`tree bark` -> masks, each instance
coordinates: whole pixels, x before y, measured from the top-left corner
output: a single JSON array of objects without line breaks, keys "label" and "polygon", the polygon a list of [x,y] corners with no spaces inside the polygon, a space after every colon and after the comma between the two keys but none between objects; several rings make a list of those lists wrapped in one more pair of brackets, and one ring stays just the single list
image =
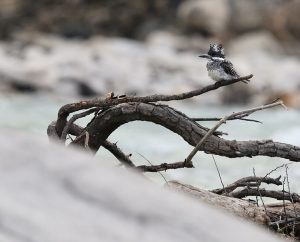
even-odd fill
[{"label": "tree bark", "polygon": [[210,192],[206,190],[197,188],[190,185],[183,184],[176,181],[172,181],[165,184],[169,188],[181,192],[193,197],[198,200],[221,209],[237,216],[254,222],[261,225],[264,225],[278,232],[283,232],[287,234],[291,234],[293,238],[300,236],[300,223],[299,225],[300,217],[299,218],[300,211],[300,203],[296,203],[292,204],[287,202],[285,204],[281,203],[271,204],[263,206],[265,207],[257,206],[255,203],[241,199],[220,195]]},{"label": "tree bark", "polygon": [[[188,143],[193,146],[196,146],[203,136],[207,133],[207,129],[190,119],[185,115],[168,106],[149,103],[144,103],[135,102],[131,103],[125,103],[117,105],[101,113],[92,120],[85,130],[90,134],[89,146],[92,150],[97,151],[103,143],[109,136],[112,132],[122,125],[129,122],[138,120],[152,122],[161,125],[179,135]],[[298,162],[300,161],[300,148],[292,145],[271,141],[273,140],[249,141],[226,140],[215,135],[211,135],[200,149],[208,153],[232,158],[241,157],[266,156],[283,158]]]},{"label": "tree bark", "polygon": [[112,98],[113,96],[112,94],[110,98],[97,98],[97,99],[81,101],[76,103],[67,104],[61,107],[58,113],[58,116],[56,124],[56,132],[58,135],[60,137],[67,122],[67,118],[70,113],[85,109],[89,109],[95,107],[100,108],[98,109],[104,108],[108,108],[122,103],[137,102],[142,102],[146,103],[163,101],[180,100],[186,99],[201,95],[210,91],[216,90],[221,87],[231,85],[238,82],[251,79],[253,76],[253,74],[235,79],[229,80],[224,80],[216,82],[215,83],[198,89],[183,93],[177,94],[168,95],[158,94],[147,96],[142,97],[132,96],[127,96],[120,98]]}]

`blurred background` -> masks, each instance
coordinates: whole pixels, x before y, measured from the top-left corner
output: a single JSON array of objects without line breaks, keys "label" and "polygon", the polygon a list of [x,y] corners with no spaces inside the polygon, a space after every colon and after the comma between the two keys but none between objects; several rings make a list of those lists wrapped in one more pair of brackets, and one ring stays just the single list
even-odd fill
[{"label": "blurred background", "polygon": [[[270,139],[300,145],[300,129],[299,125],[300,113],[300,19],[298,15],[300,11],[300,1],[294,0],[130,0],[0,0],[0,128],[16,129],[40,135],[47,139],[46,130],[49,123],[56,118],[59,107],[69,102],[100,96],[112,91],[116,94],[129,94],[144,95],[158,93],[171,94],[195,89],[211,83],[206,71],[206,62],[197,56],[202,53],[206,53],[211,43],[222,43],[225,48],[225,53],[234,64],[241,75],[255,74],[249,85],[237,84],[182,102],[173,102],[169,104],[192,117],[218,117],[251,106],[260,105],[281,97],[289,108],[288,111],[281,109],[263,111],[252,116],[264,124],[234,121],[220,128],[229,134],[226,139],[246,140],[251,139]],[[184,159],[192,149],[181,138],[162,128],[149,123],[135,122],[123,126],[110,137],[110,141],[118,141],[119,146],[127,153],[133,153],[133,160],[139,163],[148,163],[139,153],[155,164],[178,161]],[[286,160],[262,157],[235,159],[216,157],[224,182],[229,183],[243,176],[253,175],[253,167],[258,175],[264,175]],[[177,179],[195,185],[210,188],[220,186],[213,162],[212,157],[201,153],[195,159],[196,169],[177,171],[168,171],[165,175],[167,179]],[[290,169],[292,182],[300,178],[299,165],[293,164]],[[99,160],[107,159],[115,162],[115,158],[102,149],[98,154]],[[158,174],[150,175],[158,181],[164,182]],[[214,123],[201,123],[209,127]],[[300,189],[291,183],[295,191]]]}]

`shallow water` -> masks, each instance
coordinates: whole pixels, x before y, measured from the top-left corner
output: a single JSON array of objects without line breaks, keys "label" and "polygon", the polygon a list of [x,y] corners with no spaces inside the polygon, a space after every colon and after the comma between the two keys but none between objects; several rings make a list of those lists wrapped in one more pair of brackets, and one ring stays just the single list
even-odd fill
[{"label": "shallow water", "polygon": [[[118,142],[119,147],[126,153],[133,153],[132,159],[138,164],[149,164],[142,156],[146,157],[152,164],[181,161],[187,156],[192,149],[190,145],[186,144],[181,137],[157,125],[145,122],[133,122],[123,126],[114,132],[108,139],[113,142]],[[27,96],[12,95],[0,97],[0,111],[1,115],[0,124],[0,128],[10,128],[24,131],[44,136],[47,140],[46,130],[49,123],[56,118],[57,112],[60,106],[70,101],[70,100],[40,96]],[[234,121],[229,122],[219,128],[230,135],[223,138],[240,140],[263,139],[273,139],[277,141],[289,143],[300,146],[300,128],[299,124],[300,116],[300,110],[291,109],[287,111],[279,107],[272,110],[265,110],[254,114],[249,117],[262,121],[263,124],[250,122]],[[253,175],[253,168],[257,176],[263,176],[276,167],[289,161],[278,158],[261,157],[247,158],[239,158],[231,159],[224,157],[214,156],[219,168],[224,183],[228,184],[241,177]],[[193,158],[195,169],[187,169],[171,170],[162,173],[167,180],[171,180],[176,179],[199,187],[211,189],[212,188],[221,187],[220,181],[214,165],[212,156],[200,152]],[[183,103],[173,102],[168,104],[185,113],[191,117],[220,117],[242,109],[242,107],[230,107],[204,106],[194,103]],[[300,192],[300,186],[298,185],[300,178],[300,163],[293,163],[288,168],[290,184],[293,191]],[[119,164],[112,155],[103,149],[97,154],[100,163],[103,159],[110,159],[113,165]],[[149,177],[160,183],[165,182],[159,174],[148,174]],[[274,177],[281,175],[285,176],[285,169],[280,169],[274,173]],[[202,125],[212,126],[215,122],[201,122]],[[87,121],[81,121],[82,124]]]}]

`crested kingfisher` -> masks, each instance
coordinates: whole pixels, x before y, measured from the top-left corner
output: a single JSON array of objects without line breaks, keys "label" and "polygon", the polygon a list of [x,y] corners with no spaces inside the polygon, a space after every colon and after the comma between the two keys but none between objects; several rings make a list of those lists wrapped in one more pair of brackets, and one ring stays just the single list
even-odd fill
[{"label": "crested kingfisher", "polygon": [[[206,67],[207,67],[208,75],[216,82],[224,80],[230,80],[235,79],[240,77],[238,73],[235,70],[232,63],[229,60],[225,59],[224,49],[222,45],[220,44],[212,44],[207,54],[203,54],[198,57],[205,58],[208,60]],[[242,81],[247,84],[247,81]]]}]

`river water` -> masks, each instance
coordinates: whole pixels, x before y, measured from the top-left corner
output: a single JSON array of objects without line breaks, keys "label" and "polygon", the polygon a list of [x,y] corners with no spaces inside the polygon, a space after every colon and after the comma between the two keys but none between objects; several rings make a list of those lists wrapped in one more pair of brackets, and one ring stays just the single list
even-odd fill
[{"label": "river water", "polygon": [[[138,164],[149,164],[147,160],[154,164],[180,161],[184,160],[193,147],[185,143],[181,137],[157,125],[145,122],[132,122],[121,127],[109,137],[110,141],[117,142],[119,147],[126,153],[132,153],[132,159]],[[36,96],[9,95],[0,97],[0,127],[21,130],[47,138],[46,131],[48,124],[55,119],[60,106],[71,101],[61,98],[38,95]],[[219,129],[229,134],[223,138],[240,140],[267,139],[271,138],[277,141],[284,142],[300,146],[300,110],[291,109],[287,110],[280,107],[271,110],[266,110],[255,113],[249,117],[262,121],[264,124],[238,121],[230,121]],[[225,157],[214,156],[217,163],[224,183],[228,184],[242,177],[253,175],[253,169],[257,176],[263,176],[276,167],[282,164],[290,163],[289,161],[279,158],[262,157],[229,159]],[[200,152],[193,159],[195,169],[186,169],[170,170],[162,173],[166,180],[176,180],[207,189],[222,187],[211,155]],[[202,106],[194,102],[168,102],[170,106],[174,107],[192,117],[220,117],[245,108],[236,106],[221,107],[217,106]],[[291,163],[288,170],[290,185],[292,190],[300,193],[300,163]],[[102,148],[97,155],[97,160],[110,160],[113,166],[119,165],[116,159],[108,152]],[[162,184],[164,180],[160,174],[146,174],[153,180]],[[274,177],[280,175],[285,176],[285,168],[273,172]],[[201,124],[211,127],[215,122],[202,122]],[[82,125],[88,120],[81,121]]]}]

